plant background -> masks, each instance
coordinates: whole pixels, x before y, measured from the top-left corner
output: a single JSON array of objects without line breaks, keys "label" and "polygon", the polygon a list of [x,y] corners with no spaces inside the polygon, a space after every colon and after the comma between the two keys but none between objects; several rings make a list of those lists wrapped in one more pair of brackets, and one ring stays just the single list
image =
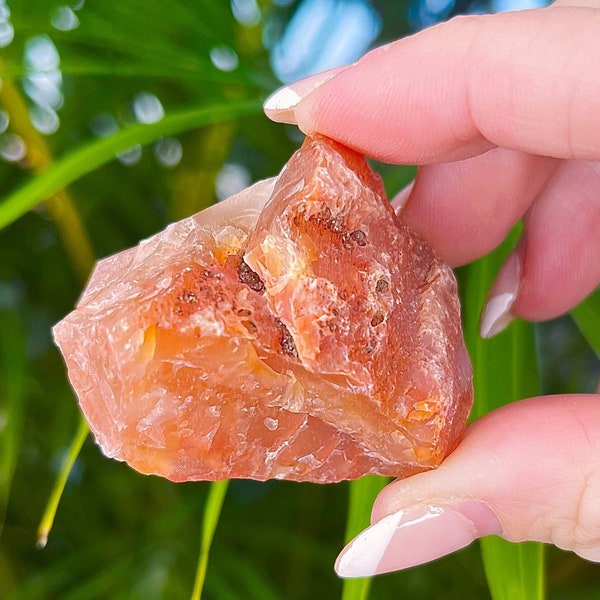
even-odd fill
[{"label": "plant background", "polygon": [[[235,0],[83,0],[70,4],[46,0],[0,0],[0,415],[0,599],[190,598],[195,581],[208,485],[203,483],[178,484],[138,474],[123,464],[106,459],[88,437],[70,473],[46,547],[37,547],[38,525],[78,428],[79,412],[60,357],[50,338],[50,327],[73,308],[94,259],[120,250],[255,180],[276,174],[302,139],[295,128],[273,124],[263,116],[259,103],[281,83],[273,71],[288,24],[310,2]],[[365,525],[377,480],[351,486],[347,483],[324,486],[278,482],[231,481],[212,545],[203,598],[234,599],[366,598],[368,586],[359,582],[344,587],[331,568],[345,537],[348,508],[352,508],[350,530]],[[461,271],[466,333],[478,380],[478,415],[504,402],[537,392],[592,391],[598,370],[600,307],[598,293],[575,313],[579,330],[569,316],[535,329],[520,323],[489,344],[476,336],[476,322],[484,291],[511,239],[498,255]],[[431,564],[373,580],[371,598],[533,598],[591,598],[600,588],[600,567],[553,548],[546,549],[545,564],[539,546],[516,551],[493,544],[484,548],[486,571],[478,544]],[[380,44],[458,12],[474,10],[471,1],[427,3],[344,0],[321,0],[318,5],[330,15],[285,75],[280,57],[280,78],[303,75],[344,45],[344,36],[332,26],[348,8],[362,3],[375,11],[371,35],[363,44]],[[376,165],[392,194],[413,177],[414,168]],[[351,61],[361,49],[358,41],[344,56]],[[491,10],[481,2],[475,9]]]}]

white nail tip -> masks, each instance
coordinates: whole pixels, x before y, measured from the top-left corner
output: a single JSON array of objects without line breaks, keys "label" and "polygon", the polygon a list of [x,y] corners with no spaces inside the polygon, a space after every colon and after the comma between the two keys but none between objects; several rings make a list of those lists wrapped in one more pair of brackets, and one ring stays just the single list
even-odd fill
[{"label": "white nail tip", "polygon": [[349,544],[336,562],[335,570],[340,577],[370,577],[376,574],[377,568],[393,537],[403,517],[403,511],[385,517],[367,529]]},{"label": "white nail tip", "polygon": [[504,330],[513,320],[514,318],[510,310],[516,298],[516,294],[507,292],[494,296],[489,299],[484,309],[481,320],[480,333],[483,338],[490,338]]},{"label": "white nail tip", "polygon": [[288,87],[285,87],[280,89],[267,98],[263,106],[265,110],[276,111],[288,110],[297,105],[301,98],[294,90]]}]

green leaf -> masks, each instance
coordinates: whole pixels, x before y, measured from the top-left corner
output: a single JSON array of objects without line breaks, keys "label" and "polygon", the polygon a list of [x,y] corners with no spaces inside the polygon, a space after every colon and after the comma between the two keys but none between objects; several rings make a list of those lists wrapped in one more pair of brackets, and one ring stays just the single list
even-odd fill
[{"label": "green leaf", "polygon": [[24,186],[4,199],[0,205],[0,230],[12,223],[45,199],[90,172],[114,159],[116,155],[137,144],[145,145],[165,136],[176,134],[190,129],[259,113],[261,103],[247,100],[207,106],[199,108],[171,113],[159,122],[146,125],[135,125],[122,130],[110,137],[94,141],[76,150],[67,156],[58,160],[42,174],[32,179]]},{"label": "green leaf", "polygon": [[[473,416],[479,417],[509,402],[540,394],[540,385],[533,325],[529,323],[516,321],[504,332],[489,340],[482,339],[478,332],[480,312],[493,279],[516,236],[516,230],[496,252],[465,268],[465,292],[463,300],[465,319],[465,334],[474,367],[475,401]],[[494,600],[532,600],[544,598],[544,553],[542,544],[532,543],[513,544],[497,537],[488,537],[481,540],[482,555],[490,592]]]},{"label": "green leaf", "polygon": [[570,312],[579,329],[595,352],[600,358],[600,287],[596,291],[589,296]]},{"label": "green leaf", "polygon": [[545,598],[544,563],[544,547],[541,543],[527,542],[516,544],[497,537],[489,537],[481,540],[481,547],[485,570],[491,594],[494,600],[533,600]]},{"label": "green leaf", "polygon": [[214,535],[219,519],[221,511],[229,483],[228,479],[211,483],[209,489],[204,511],[201,545],[196,574],[191,600],[200,600],[206,576],[209,553]]},{"label": "green leaf", "polygon": [[[346,544],[366,527],[370,524],[370,515],[374,500],[383,487],[389,482],[388,478],[372,475],[350,482],[349,487],[349,504],[345,537]],[[344,579],[342,600],[366,600],[368,597],[372,579],[368,578]]]}]

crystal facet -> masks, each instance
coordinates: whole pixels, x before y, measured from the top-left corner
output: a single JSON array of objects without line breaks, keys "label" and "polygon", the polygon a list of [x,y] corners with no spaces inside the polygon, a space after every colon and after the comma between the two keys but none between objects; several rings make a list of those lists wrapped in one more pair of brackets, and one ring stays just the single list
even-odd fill
[{"label": "crystal facet", "polygon": [[455,276],[418,237],[402,224],[387,201],[381,182],[359,154],[323,137],[311,137],[292,157],[277,180],[259,183],[224,202],[173,225],[135,247],[99,262],[76,309],[54,328],[55,339],[62,350],[83,411],[102,451],[144,473],[159,474],[175,481],[244,478],[332,482],[372,473],[401,477],[438,465],[460,438],[472,401],[471,367],[462,337]]}]

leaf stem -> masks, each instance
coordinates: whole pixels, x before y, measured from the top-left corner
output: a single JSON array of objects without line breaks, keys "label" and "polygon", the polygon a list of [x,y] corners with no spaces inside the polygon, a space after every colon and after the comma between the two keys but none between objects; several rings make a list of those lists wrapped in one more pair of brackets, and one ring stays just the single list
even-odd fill
[{"label": "leaf stem", "polygon": [[83,416],[80,416],[77,430],[64,460],[48,501],[38,529],[37,547],[44,548],[47,542],[49,533],[52,528],[59,502],[74,464],[89,432],[89,428]]},{"label": "leaf stem", "polygon": [[[348,542],[370,523],[370,516],[373,503],[378,494],[391,479],[374,475],[368,475],[349,483],[349,502],[345,536],[345,542]],[[342,600],[367,600],[369,596],[372,578],[358,578],[356,579],[345,579],[343,585]]]},{"label": "leaf stem", "polygon": [[198,560],[196,574],[191,600],[200,600],[206,577],[209,553],[210,549],[225,497],[229,484],[229,480],[224,480],[211,483],[209,489],[204,510],[200,552]]}]

